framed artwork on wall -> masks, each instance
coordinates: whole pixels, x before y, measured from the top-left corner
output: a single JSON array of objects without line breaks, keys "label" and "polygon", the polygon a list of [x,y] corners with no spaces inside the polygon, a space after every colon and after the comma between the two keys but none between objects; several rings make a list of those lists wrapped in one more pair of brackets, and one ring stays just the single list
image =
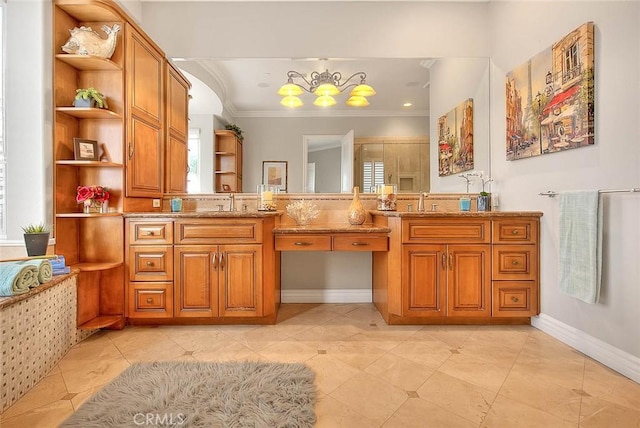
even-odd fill
[{"label": "framed artwork on wall", "polygon": [[595,144],[594,135],[594,22],[587,22],[569,33],[549,47],[531,58],[508,73],[506,77],[506,160],[514,160],[543,155],[591,145]]},{"label": "framed artwork on wall", "polygon": [[473,169],[474,165],[473,118],[473,99],[469,98],[438,119],[438,147],[439,169],[439,176],[446,176]]},{"label": "framed artwork on wall", "polygon": [[74,160],[99,161],[98,152],[98,148],[97,141],[93,140],[89,140],[80,138],[74,138]]},{"label": "framed artwork on wall", "polygon": [[263,165],[262,184],[273,186],[277,188],[281,192],[287,192],[287,175],[288,161],[263,161]]}]

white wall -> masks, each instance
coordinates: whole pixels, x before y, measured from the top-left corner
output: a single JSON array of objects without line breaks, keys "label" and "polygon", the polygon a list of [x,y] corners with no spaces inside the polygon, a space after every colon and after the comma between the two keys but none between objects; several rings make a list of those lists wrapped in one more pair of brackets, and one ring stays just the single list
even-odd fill
[{"label": "white wall", "polygon": [[[492,172],[503,210],[538,210],[544,212],[541,227],[541,308],[543,314],[639,358],[640,356],[640,194],[603,196],[605,215],[602,294],[600,304],[590,305],[564,295],[558,289],[558,200],[539,196],[539,192],[550,190],[559,191],[577,189],[610,189],[640,187],[640,2],[598,2],[491,2],[489,31],[495,68],[493,73],[491,133],[492,139]],[[588,20],[595,22],[595,85],[596,142],[594,146],[509,162],[505,160],[505,74]]]},{"label": "white wall", "polygon": [[[29,223],[52,223],[52,113],[51,22],[52,2],[38,1],[9,1],[6,6],[5,59],[6,63],[5,82],[5,104],[6,120],[5,125],[8,163],[7,168],[7,239],[23,247],[23,240],[21,227]],[[0,247],[0,259],[8,254]]]}]

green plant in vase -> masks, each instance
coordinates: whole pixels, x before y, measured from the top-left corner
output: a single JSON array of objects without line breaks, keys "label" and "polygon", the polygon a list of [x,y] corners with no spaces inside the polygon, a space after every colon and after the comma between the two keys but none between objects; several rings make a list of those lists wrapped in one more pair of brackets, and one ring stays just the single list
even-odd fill
[{"label": "green plant in vase", "polygon": [[25,244],[28,256],[41,256],[46,254],[50,232],[49,226],[43,223],[36,224],[31,224],[22,227]]},{"label": "green plant in vase", "polygon": [[479,176],[481,181],[482,189],[479,195],[477,203],[478,207],[478,211],[490,211],[491,205],[490,203],[491,195],[490,193],[486,191],[486,186],[494,180],[489,177],[485,178],[483,173],[481,172]]},{"label": "green plant in vase", "polygon": [[108,106],[105,95],[92,87],[87,88],[81,88],[76,90],[76,94],[74,102],[74,106],[79,107],[93,107],[94,105],[99,108],[104,109],[108,108]]},{"label": "green plant in vase", "polygon": [[234,124],[227,124],[226,126],[225,124],[225,129],[228,130],[233,131],[237,137],[240,141],[243,141],[244,138],[242,134],[243,131],[236,125]]}]

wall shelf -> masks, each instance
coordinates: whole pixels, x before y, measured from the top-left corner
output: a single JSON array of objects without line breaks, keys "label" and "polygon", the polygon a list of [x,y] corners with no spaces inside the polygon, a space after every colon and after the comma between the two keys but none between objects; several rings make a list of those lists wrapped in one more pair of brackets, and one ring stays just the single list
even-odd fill
[{"label": "wall shelf", "polygon": [[70,54],[56,54],[55,58],[70,65],[78,70],[89,71],[121,71],[121,67],[117,64],[109,59],[91,56]]},{"label": "wall shelf", "polygon": [[124,317],[119,315],[113,315],[111,316],[107,315],[102,316],[98,316],[85,323],[78,326],[79,329],[86,330],[90,330],[103,328],[113,326],[116,324],[124,322]]},{"label": "wall shelf", "polygon": [[83,263],[78,263],[70,265],[71,269],[78,269],[82,272],[94,272],[107,270],[122,266],[124,262],[81,262]]},{"label": "wall shelf", "polygon": [[60,165],[80,167],[105,167],[122,168],[125,166],[120,163],[109,162],[95,161],[73,160],[57,160],[55,165]]},{"label": "wall shelf", "polygon": [[70,106],[64,107],[55,107],[56,112],[60,112],[77,118],[86,119],[122,119],[122,116],[119,114],[109,110],[96,108],[81,108]]}]

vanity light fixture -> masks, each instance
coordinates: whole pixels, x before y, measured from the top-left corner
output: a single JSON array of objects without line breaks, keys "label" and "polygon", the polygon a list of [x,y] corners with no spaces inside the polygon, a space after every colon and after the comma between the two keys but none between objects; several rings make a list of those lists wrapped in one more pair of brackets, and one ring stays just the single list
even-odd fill
[{"label": "vanity light fixture", "polygon": [[[332,106],[336,104],[335,96],[339,95],[348,88],[354,87],[350,93],[350,97],[346,102],[347,106],[362,107],[369,105],[367,98],[376,94],[375,90],[371,86],[366,84],[366,72],[357,72],[343,80],[340,72],[330,73],[328,69],[322,72],[312,72],[309,81],[302,73],[295,71],[289,71],[287,74],[287,83],[280,88],[277,93],[283,97],[281,104],[287,107],[299,107],[303,105],[302,101],[298,96],[305,91],[316,95],[317,97],[313,104],[317,106],[325,107]],[[305,84],[294,82],[294,79],[301,79]],[[351,80],[356,78],[360,78],[359,84]]]}]

